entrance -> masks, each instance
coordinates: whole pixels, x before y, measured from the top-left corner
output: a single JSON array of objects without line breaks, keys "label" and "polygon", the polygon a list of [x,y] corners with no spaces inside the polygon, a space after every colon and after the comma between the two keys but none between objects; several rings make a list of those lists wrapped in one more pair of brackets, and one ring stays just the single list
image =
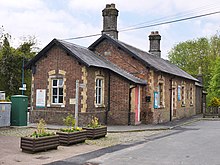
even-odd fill
[{"label": "entrance", "polygon": [[137,86],[135,89],[135,122],[137,125],[140,121],[140,86]]}]

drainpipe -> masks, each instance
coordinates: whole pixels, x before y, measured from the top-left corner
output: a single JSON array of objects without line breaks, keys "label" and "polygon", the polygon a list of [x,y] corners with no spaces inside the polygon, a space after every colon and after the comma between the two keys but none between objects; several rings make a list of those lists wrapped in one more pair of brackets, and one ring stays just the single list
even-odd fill
[{"label": "drainpipe", "polygon": [[174,78],[173,76],[170,80],[170,121],[172,121],[172,102],[173,104],[172,99],[172,83]]},{"label": "drainpipe", "polygon": [[138,87],[136,85],[134,86],[129,88],[129,106],[128,119],[128,125],[131,125],[131,120],[130,116],[131,112],[131,92],[133,88]]},{"label": "drainpipe", "polygon": [[110,110],[110,91],[111,87],[110,89],[110,84],[111,76],[109,71],[108,80],[108,105],[106,113],[106,118],[105,122],[107,123],[105,123],[107,126],[108,122],[108,113]]}]

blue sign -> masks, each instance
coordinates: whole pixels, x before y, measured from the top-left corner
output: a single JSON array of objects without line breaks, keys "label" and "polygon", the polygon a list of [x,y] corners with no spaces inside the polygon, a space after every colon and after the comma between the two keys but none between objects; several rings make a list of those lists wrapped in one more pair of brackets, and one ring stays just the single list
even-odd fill
[{"label": "blue sign", "polygon": [[181,99],[181,86],[178,86],[178,94],[177,92],[178,97],[178,101],[182,100]]},{"label": "blue sign", "polygon": [[158,99],[159,95],[158,92],[154,92],[154,108],[159,108],[159,106],[158,101],[159,103],[159,97]]}]

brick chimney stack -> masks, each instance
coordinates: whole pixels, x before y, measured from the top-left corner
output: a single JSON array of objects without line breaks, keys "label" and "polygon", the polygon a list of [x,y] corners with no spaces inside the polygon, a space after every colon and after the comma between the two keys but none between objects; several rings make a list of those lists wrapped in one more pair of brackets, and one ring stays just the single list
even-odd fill
[{"label": "brick chimney stack", "polygon": [[152,31],[150,35],[149,36],[150,44],[150,48],[149,52],[154,55],[158,57],[161,57],[160,43],[161,37],[158,31]]},{"label": "brick chimney stack", "polygon": [[106,34],[116,39],[118,39],[117,22],[118,11],[115,7],[115,4],[107,4],[105,9],[102,11],[103,21],[103,29],[102,34]]},{"label": "brick chimney stack", "polygon": [[202,68],[200,67],[198,68],[199,72],[197,76],[197,78],[202,85],[203,83],[203,79]]}]

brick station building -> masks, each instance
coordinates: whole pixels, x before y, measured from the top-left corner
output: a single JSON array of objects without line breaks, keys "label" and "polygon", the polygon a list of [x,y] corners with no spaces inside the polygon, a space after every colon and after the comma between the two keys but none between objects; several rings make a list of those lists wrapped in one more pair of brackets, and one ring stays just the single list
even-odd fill
[{"label": "brick station building", "polygon": [[201,111],[202,98],[196,98],[196,89],[202,90],[196,87],[195,83],[201,85],[198,80],[168,61],[161,58],[160,42],[161,37],[158,31],[151,32],[149,36],[150,44],[150,48],[149,52],[141,50],[118,40],[117,21],[118,11],[113,4],[107,4],[105,9],[102,11],[103,17],[103,27],[102,36],[87,48],[57,39],[53,40],[28,63],[26,67],[32,69],[32,86],[30,120],[32,122],[38,122],[39,119],[44,118],[48,124],[63,124],[62,119],[69,113],[74,114],[75,110],[76,84],[76,80],[79,80],[80,84],[84,84],[84,88],[79,88],[79,125],[87,125],[91,120],[92,116],[98,117],[101,123],[112,125],[133,125],[143,123],[160,123],[191,116],[196,114],[197,108],[200,113]]}]

